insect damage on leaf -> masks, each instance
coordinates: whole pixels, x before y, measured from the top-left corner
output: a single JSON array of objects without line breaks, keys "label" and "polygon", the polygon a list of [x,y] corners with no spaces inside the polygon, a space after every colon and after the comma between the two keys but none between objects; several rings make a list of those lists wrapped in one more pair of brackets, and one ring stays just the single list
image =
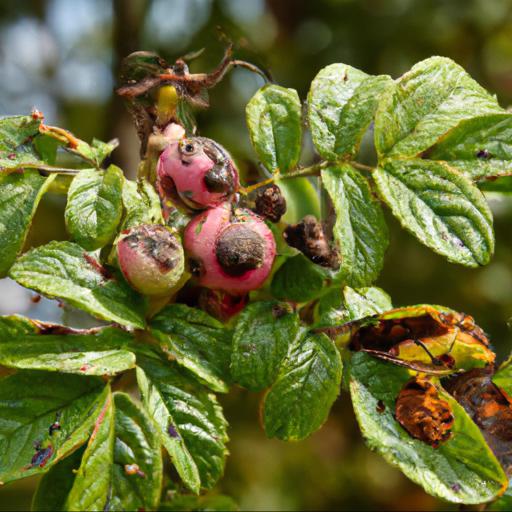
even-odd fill
[{"label": "insect damage on leaf", "polygon": [[414,377],[404,385],[397,398],[395,411],[396,419],[411,436],[425,442],[435,448],[450,438],[454,418],[449,402],[440,398],[437,388],[428,378]]},{"label": "insect damage on leaf", "polygon": [[476,368],[452,378],[443,383],[446,390],[458,401],[481,430],[487,443],[502,465],[508,475],[512,476],[512,403],[507,395],[497,386],[492,382],[493,368]]}]

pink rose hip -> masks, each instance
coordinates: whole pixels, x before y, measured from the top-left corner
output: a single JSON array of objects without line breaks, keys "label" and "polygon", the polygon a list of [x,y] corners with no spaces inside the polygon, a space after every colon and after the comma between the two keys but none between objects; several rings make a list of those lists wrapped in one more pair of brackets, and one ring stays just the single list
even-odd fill
[{"label": "pink rose hip", "polygon": [[197,278],[200,285],[212,289],[222,290],[235,295],[244,294],[261,286],[270,273],[275,256],[276,247],[273,234],[260,217],[248,210],[238,208],[233,212],[230,203],[223,203],[196,216],[187,226],[184,236],[184,246],[190,261],[191,271]]},{"label": "pink rose hip", "polygon": [[157,168],[158,187],[160,195],[163,200],[177,195],[184,204],[193,209],[201,209],[219,205],[235,193],[239,186],[238,173],[227,151],[211,139],[200,137],[190,137],[171,142],[159,157]]}]

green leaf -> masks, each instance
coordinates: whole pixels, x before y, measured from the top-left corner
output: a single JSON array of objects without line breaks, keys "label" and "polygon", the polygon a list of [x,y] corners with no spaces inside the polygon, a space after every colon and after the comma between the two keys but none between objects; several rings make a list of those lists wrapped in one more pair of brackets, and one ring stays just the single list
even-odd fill
[{"label": "green leaf", "polygon": [[118,167],[111,165],[105,172],[94,169],[84,169],[74,178],[68,192],[68,200],[65,212],[65,219],[67,228],[73,239],[87,250],[94,250],[102,247],[112,240],[115,234],[123,213],[122,194],[124,177],[122,171]]},{"label": "green leaf", "polygon": [[460,121],[487,114],[504,113],[495,98],[470,77],[463,68],[446,57],[432,57],[417,64],[397,81],[395,87],[389,88],[383,96],[376,113],[375,122],[375,145],[380,158],[387,157],[411,157],[416,156],[433,145],[447,132],[456,126]]},{"label": "green leaf", "polygon": [[40,118],[29,116],[9,116],[0,118],[0,168],[2,172],[11,171],[28,164],[44,164],[44,163],[32,144],[32,138],[38,135],[41,122]]},{"label": "green leaf", "polygon": [[112,405],[112,397],[110,392],[99,416],[95,423],[93,431],[83,456],[81,464],[65,504],[65,509],[74,511],[99,510],[110,509],[110,492],[113,456],[115,439],[114,426],[114,409]]},{"label": "green leaf", "polygon": [[313,215],[319,219],[321,215],[320,200],[318,191],[308,178],[304,177],[276,180],[276,183],[279,187],[286,201],[287,210],[280,221],[290,224],[297,223],[307,215]]},{"label": "green leaf", "polygon": [[503,390],[508,396],[512,396],[512,355],[507,360],[503,362],[494,374],[492,378],[492,382]]},{"label": "green leaf", "polygon": [[[98,414],[105,401],[106,391],[103,381],[99,378],[41,372],[25,371],[0,379],[0,454],[0,482],[5,483],[46,471],[54,464],[76,449],[86,441]],[[49,428],[55,421],[59,421],[61,428],[50,435]]]},{"label": "green leaf", "polygon": [[318,304],[319,325],[328,326],[342,325],[346,323],[360,320],[392,309],[391,297],[383,290],[377,287],[373,287],[354,289],[350,287],[344,287],[342,291],[336,288],[321,298]]},{"label": "green leaf", "polygon": [[319,154],[328,161],[336,160],[344,156],[357,154],[360,142],[365,132],[372,120],[383,92],[392,85],[392,79],[388,76],[371,76],[357,69],[345,64],[332,64],[322,69],[316,76],[312,83],[308,96],[308,112],[309,124],[314,144]]},{"label": "green leaf", "polygon": [[336,213],[336,221],[333,232],[334,236],[341,258],[341,264],[338,279],[349,285],[358,287],[370,284],[377,278],[383,265],[385,251],[389,243],[387,227],[380,204],[372,195],[367,180],[356,170],[348,164],[344,164],[322,170],[322,182],[330,197]]},{"label": "green leaf", "polygon": [[268,437],[276,437],[283,440],[302,440],[318,429],[326,421],[331,407],[338,395],[342,374],[342,364],[340,354],[332,342],[326,335],[309,333],[301,338],[296,339],[290,348],[288,356],[281,368],[276,381],[264,399],[263,412],[263,419],[265,431]]},{"label": "green leaf", "polygon": [[508,195],[512,193],[512,176],[503,176],[495,180],[493,179],[486,181],[478,182],[478,188],[484,192],[494,192]]},{"label": "green leaf", "polygon": [[15,116],[8,116],[0,118],[0,151],[11,151],[15,150],[20,146],[27,142],[28,139],[38,134],[41,123],[41,119],[30,115],[27,116],[21,115]]},{"label": "green leaf", "polygon": [[51,165],[55,165],[56,161],[57,161],[58,149],[60,145],[59,141],[45,133],[41,133],[33,138],[33,146],[38,155],[40,156],[43,161]]},{"label": "green leaf", "polygon": [[140,366],[137,370],[137,378],[146,409],[154,421],[162,443],[171,457],[172,462],[186,486],[197,494],[201,488],[212,488],[223,473],[227,451],[225,446],[228,439],[226,431],[227,424],[215,396],[188,376],[177,364],[141,357],[137,358]]},{"label": "green leaf", "polygon": [[293,89],[289,89],[273,84],[269,84],[259,89],[246,106],[247,123],[252,144],[259,158],[268,170],[275,172],[279,171],[283,174],[295,167],[300,157],[302,133],[301,118],[301,104],[297,92]]},{"label": "green leaf", "polygon": [[84,450],[85,449],[81,448],[52,466],[50,470],[43,475],[36,489],[32,502],[31,512],[47,512],[64,511],[67,497],[74,483],[76,471],[79,469]]},{"label": "green leaf", "polygon": [[218,321],[199,309],[189,307],[183,304],[171,304],[166,307],[155,316],[151,323],[151,331],[153,335],[160,343],[161,348],[167,355],[169,359],[173,360],[190,371],[204,384],[217,392],[227,392],[229,388],[229,364],[231,356],[231,333]]},{"label": "green leaf", "polygon": [[273,277],[271,285],[271,290],[274,297],[283,300],[287,300],[300,303],[307,302],[314,299],[320,295],[324,288],[324,284],[326,279],[326,271],[321,267],[313,263],[301,253],[288,259],[282,264]]},{"label": "green leaf", "polygon": [[[452,502],[471,504],[486,502],[496,497],[507,484],[507,479],[499,463],[485,442],[483,435],[461,406],[448,394],[441,392],[441,397],[449,403],[455,418],[451,438],[436,448],[411,437],[394,418],[395,401],[404,384],[410,379],[408,370],[372,358],[366,354],[360,352],[353,355],[351,366],[350,387],[354,408],[362,433],[370,447],[378,452],[390,463],[399,467],[406,476],[423,487],[427,493]],[[382,412],[382,403],[385,408]]]},{"label": "green leaf", "polygon": [[419,160],[389,162],[377,169],[373,175],[379,191],[381,195],[401,224],[424,244],[436,252],[444,256],[451,262],[473,267],[488,264],[494,250],[494,237],[492,225],[492,214],[481,192],[462,175],[445,165],[439,163]]},{"label": "green leaf", "polygon": [[22,173],[0,174],[0,191],[1,195],[0,204],[0,245],[2,249],[0,253],[0,277],[5,276],[23,247],[30,228],[31,223],[41,198],[54,180],[54,176],[43,177],[36,171],[31,170]]},{"label": "green leaf", "polygon": [[445,135],[431,148],[424,152],[424,157],[434,160],[446,161],[452,167],[456,168],[470,179],[475,180],[512,173],[512,114],[506,113],[497,114],[477,117],[463,121]]},{"label": "green leaf", "polygon": [[11,269],[9,276],[23,286],[33,289],[47,296],[60,298],[98,318],[116,322],[127,327],[143,328],[145,303],[142,297],[135,293],[123,280],[105,276],[100,263],[91,255],[85,252],[79,245],[69,242],[53,241],[46,245],[33,249],[18,259]]},{"label": "green leaf", "polygon": [[135,367],[135,355],[125,348],[133,340],[130,334],[117,328],[110,327],[90,330],[76,330],[58,325],[46,324],[19,316],[0,317],[0,365],[21,369],[56,371],[66,373],[77,373],[83,375],[112,375]]},{"label": "green leaf", "polygon": [[235,512],[240,509],[231,497],[223,495],[207,495],[203,496],[185,495],[176,495],[171,500],[160,505],[159,511],[164,512],[177,512],[204,511]]},{"label": "green leaf", "polygon": [[117,138],[107,143],[106,143],[94,138],[91,144],[89,144],[79,139],[78,139],[78,144],[76,148],[67,148],[68,150],[89,161],[99,168],[104,160],[116,149],[119,144]]},{"label": "green leaf", "polygon": [[144,224],[164,224],[159,197],[151,184],[145,180],[136,182],[125,179],[122,192],[122,199],[125,212],[122,224],[121,230]]},{"label": "green leaf", "polygon": [[491,511],[500,511],[507,512],[512,510],[512,486],[509,484],[508,488],[502,496],[497,500],[486,507],[486,510]]},{"label": "green leaf", "polygon": [[392,309],[392,305],[390,296],[380,288],[376,287],[362,288],[356,290],[346,286],[343,291],[344,304],[348,313],[349,321],[356,321]]},{"label": "green leaf", "polygon": [[66,510],[155,510],[159,505],[162,481],[162,462],[159,439],[152,423],[140,407],[133,402],[129,396],[123,393],[116,393],[112,402],[112,397],[95,425],[95,429],[90,439],[74,482],[66,502]]},{"label": "green leaf", "polygon": [[254,302],[245,308],[238,317],[233,336],[233,350],[231,358],[231,370],[234,380],[239,384],[252,391],[259,391],[271,385],[275,380],[282,362],[288,352],[288,348],[297,336],[300,324],[298,314],[292,311],[288,304],[275,301]]}]

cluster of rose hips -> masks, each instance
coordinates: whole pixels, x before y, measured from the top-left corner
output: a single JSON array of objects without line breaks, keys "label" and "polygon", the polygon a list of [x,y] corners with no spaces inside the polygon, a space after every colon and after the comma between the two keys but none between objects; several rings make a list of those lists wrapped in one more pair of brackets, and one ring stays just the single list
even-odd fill
[{"label": "cluster of rose hips", "polygon": [[242,308],[250,291],[260,288],[271,272],[276,252],[274,237],[263,217],[277,222],[285,207],[283,198],[279,196],[277,209],[268,206],[280,195],[277,186],[262,192],[256,201],[261,215],[237,206],[240,184],[237,170],[228,152],[213,140],[197,136],[187,137],[183,128],[176,124],[171,124],[162,132],[166,138],[166,146],[159,156],[156,172],[156,187],[161,199],[164,217],[168,217],[175,206],[181,206],[192,215],[183,233],[183,245],[175,232],[161,225],[141,225],[124,232],[117,245],[117,254],[120,267],[125,277],[133,287],[144,294],[163,297],[173,295],[186,280],[185,268],[203,290],[201,296],[204,307],[222,318],[228,317]]}]

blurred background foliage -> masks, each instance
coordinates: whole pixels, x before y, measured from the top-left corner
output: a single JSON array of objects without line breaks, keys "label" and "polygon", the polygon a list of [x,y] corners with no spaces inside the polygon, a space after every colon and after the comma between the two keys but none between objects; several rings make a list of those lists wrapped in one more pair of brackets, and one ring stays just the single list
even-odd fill
[{"label": "blurred background foliage", "polygon": [[[222,56],[224,46],[218,27],[237,44],[237,55],[272,71],[276,83],[297,89],[304,100],[313,77],[325,64],[344,62],[370,73],[386,73],[397,77],[419,60],[436,54],[450,57],[465,67],[479,82],[497,94],[504,107],[512,103],[512,0],[61,0],[1,0],[0,5],[0,115],[28,113],[35,106],[45,114],[48,123],[64,126],[88,141],[94,136],[107,140],[117,136],[121,142],[112,159],[133,177],[138,160],[138,140],[120,99],[113,94],[120,58],[139,48],[157,51],[171,62],[180,55],[205,47],[205,52],[190,64],[192,71],[211,71]],[[233,496],[245,510],[455,510],[451,506],[430,498],[362,444],[346,394],[341,394],[326,425],[306,442],[286,444],[265,439],[258,422],[258,397],[239,389],[223,399],[230,424],[231,454],[219,490]],[[512,313],[512,201],[507,197],[492,198],[497,239],[497,252],[491,264],[475,271],[452,265],[423,247],[403,231],[389,215],[392,243],[379,284],[391,294],[394,304],[440,303],[471,314],[491,336],[500,359],[510,351],[511,337],[506,323]],[[198,114],[200,133],[218,140],[229,149],[243,170],[255,167],[244,119],[244,105],[262,83],[260,77],[237,68],[211,93],[211,108]],[[6,279],[0,282],[0,314],[19,313],[50,321],[75,314],[44,298],[36,303],[30,293]],[[62,219],[63,197],[48,195],[42,204],[29,241],[34,245],[66,237]],[[30,478],[0,490],[0,510],[27,510],[36,481]],[[372,162],[368,144],[362,148],[362,160]],[[306,140],[304,163],[312,158],[311,145]]]}]

